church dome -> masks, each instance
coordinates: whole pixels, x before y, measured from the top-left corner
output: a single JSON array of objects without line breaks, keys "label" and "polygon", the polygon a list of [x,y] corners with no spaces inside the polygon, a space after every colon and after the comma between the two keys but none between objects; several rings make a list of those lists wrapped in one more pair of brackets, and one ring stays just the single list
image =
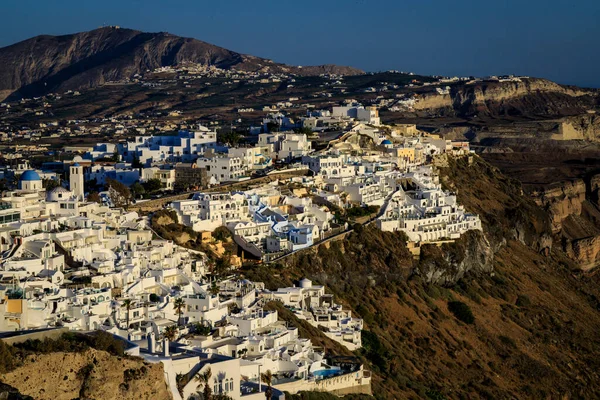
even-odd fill
[{"label": "church dome", "polygon": [[57,201],[64,200],[68,199],[72,197],[72,192],[69,190],[61,186],[59,186],[48,192],[46,198],[47,196],[47,201]]},{"label": "church dome", "polygon": [[60,193],[70,193],[70,191],[62,186],[59,186],[55,188],[49,193],[59,194]]},{"label": "church dome", "polygon": [[33,170],[27,170],[21,175],[20,180],[21,181],[41,181],[41,179],[38,173]]},{"label": "church dome", "polygon": [[311,288],[312,286],[312,281],[306,278],[305,278],[301,280],[300,281],[299,283],[301,288]]}]

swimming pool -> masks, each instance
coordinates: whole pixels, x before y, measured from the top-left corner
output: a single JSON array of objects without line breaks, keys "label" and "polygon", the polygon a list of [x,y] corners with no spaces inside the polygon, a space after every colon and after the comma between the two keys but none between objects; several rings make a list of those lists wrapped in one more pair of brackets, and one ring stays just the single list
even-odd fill
[{"label": "swimming pool", "polygon": [[342,371],[339,369],[321,369],[323,370],[318,370],[313,372],[313,375],[316,377],[324,378],[339,374]]}]

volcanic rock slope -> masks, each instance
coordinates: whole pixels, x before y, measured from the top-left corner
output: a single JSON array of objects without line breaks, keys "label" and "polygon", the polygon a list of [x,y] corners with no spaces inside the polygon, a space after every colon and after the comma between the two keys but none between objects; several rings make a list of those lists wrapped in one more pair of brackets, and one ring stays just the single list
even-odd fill
[{"label": "volcanic rock slope", "polygon": [[38,96],[52,91],[74,90],[99,86],[106,82],[130,78],[134,75],[163,66],[171,66],[186,62],[190,62],[227,69],[234,67],[238,70],[272,72],[290,72],[302,75],[317,75],[323,73],[335,73],[348,75],[364,73],[356,68],[325,65],[300,68],[276,63],[270,60],[238,53],[195,39],[181,37],[167,33],[146,33],[134,30],[112,27],[108,27],[85,32],[61,36],[38,36],[0,49],[0,99]]}]

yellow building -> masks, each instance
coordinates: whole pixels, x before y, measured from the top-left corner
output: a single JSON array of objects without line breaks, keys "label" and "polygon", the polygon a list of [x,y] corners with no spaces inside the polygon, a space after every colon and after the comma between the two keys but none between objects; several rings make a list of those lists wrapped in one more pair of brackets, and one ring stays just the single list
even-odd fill
[{"label": "yellow building", "polygon": [[413,164],[416,158],[416,149],[414,148],[395,148],[391,150],[395,153],[394,155],[395,157],[404,159]]},{"label": "yellow building", "polygon": [[400,134],[406,136],[413,136],[418,135],[419,132],[415,124],[395,124],[394,129]]}]

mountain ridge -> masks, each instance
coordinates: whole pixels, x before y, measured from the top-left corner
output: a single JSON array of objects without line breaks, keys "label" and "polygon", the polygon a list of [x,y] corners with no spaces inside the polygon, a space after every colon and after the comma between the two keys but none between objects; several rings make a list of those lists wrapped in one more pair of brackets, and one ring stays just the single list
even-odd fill
[{"label": "mountain ridge", "polygon": [[6,66],[0,72],[0,100],[37,96],[54,91],[82,89],[96,87],[110,81],[126,79],[138,74],[164,66],[171,66],[186,62],[192,62],[205,65],[213,65],[220,68],[273,73],[284,72],[307,76],[328,73],[347,75],[361,74],[365,72],[356,68],[333,65],[325,65],[301,67],[285,65],[266,59],[229,50],[197,39],[182,37],[165,32],[151,33],[116,27],[105,27],[89,31],[57,36],[41,35],[4,47],[0,49],[0,65]]}]

